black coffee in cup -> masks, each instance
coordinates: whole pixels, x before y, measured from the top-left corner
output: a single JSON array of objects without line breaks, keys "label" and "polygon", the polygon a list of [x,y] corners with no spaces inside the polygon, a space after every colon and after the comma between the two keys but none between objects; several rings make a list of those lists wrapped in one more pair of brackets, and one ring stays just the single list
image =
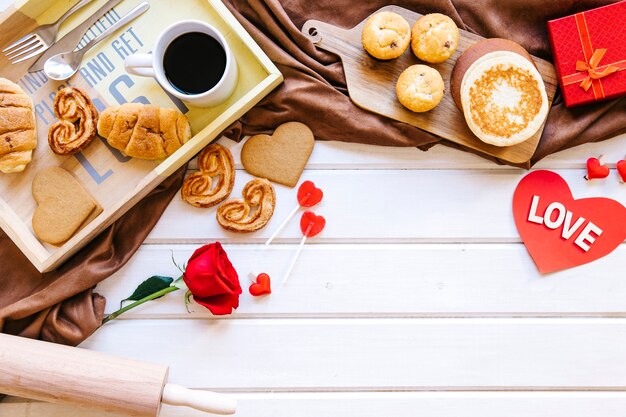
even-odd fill
[{"label": "black coffee in cup", "polygon": [[211,89],[221,80],[226,68],[226,54],[223,47],[216,39],[205,33],[199,32],[188,32],[174,39],[168,46],[164,54],[163,61],[164,72],[171,85],[182,93],[190,95],[203,93]]}]

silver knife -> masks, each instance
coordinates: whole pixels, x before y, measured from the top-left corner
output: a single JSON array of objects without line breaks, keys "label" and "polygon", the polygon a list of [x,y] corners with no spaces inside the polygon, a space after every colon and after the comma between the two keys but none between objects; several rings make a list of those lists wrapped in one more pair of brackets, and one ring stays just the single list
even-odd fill
[{"label": "silver knife", "polygon": [[72,51],[77,47],[87,30],[99,19],[111,9],[123,0],[109,0],[82,23],[72,30],[59,40],[42,55],[37,60],[29,69],[28,72],[33,72],[42,71],[45,63],[50,57],[63,52]]}]

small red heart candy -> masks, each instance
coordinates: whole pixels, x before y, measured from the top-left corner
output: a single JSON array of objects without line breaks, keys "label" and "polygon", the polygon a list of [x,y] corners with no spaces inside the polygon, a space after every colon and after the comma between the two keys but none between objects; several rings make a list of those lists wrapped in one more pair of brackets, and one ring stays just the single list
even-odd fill
[{"label": "small red heart candy", "polygon": [[315,236],[321,232],[325,228],[326,221],[324,217],[315,215],[312,211],[305,211],[301,218],[300,225],[302,233],[308,238]]},{"label": "small red heart candy", "polygon": [[606,178],[610,173],[610,169],[606,165],[602,165],[598,158],[589,158],[587,161],[587,180]]},{"label": "small red heart candy", "polygon": [[617,162],[616,166],[622,182],[626,182],[626,160],[621,160]]},{"label": "small red heart candy", "polygon": [[321,189],[317,188],[312,181],[304,181],[300,186],[297,193],[297,197],[299,205],[303,207],[311,207],[317,204],[321,201],[323,197],[323,193]]},{"label": "small red heart candy", "polygon": [[271,280],[269,275],[265,273],[261,273],[256,277],[256,282],[249,286],[249,291],[251,295],[256,297],[269,294],[271,293]]}]

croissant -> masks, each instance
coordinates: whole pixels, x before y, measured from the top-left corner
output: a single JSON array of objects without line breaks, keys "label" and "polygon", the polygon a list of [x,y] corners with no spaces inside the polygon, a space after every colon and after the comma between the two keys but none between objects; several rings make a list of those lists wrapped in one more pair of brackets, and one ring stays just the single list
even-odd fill
[{"label": "croissant", "polygon": [[98,113],[90,99],[82,90],[72,87],[66,87],[59,91],[56,96],[54,102],[54,110],[55,114],[60,120],[51,126],[48,133],[48,143],[53,152],[60,155],[70,155],[82,151],[96,136],[96,126],[98,117]]},{"label": "croissant", "polygon": [[128,103],[120,106],[109,107],[100,114],[97,127],[99,135],[105,138],[111,146],[121,151],[128,156],[143,159],[156,160],[165,158],[172,154],[191,138],[191,131],[187,117],[178,111],[173,109],[161,108],[157,106],[132,103]]},{"label": "croissant", "polygon": [[4,78],[0,78],[0,171],[4,173],[22,172],[32,159],[32,154],[37,145],[36,126],[32,101],[18,85]]},{"label": "croissant", "polygon": [[265,179],[255,178],[247,183],[242,191],[243,199],[236,199],[228,200],[218,207],[216,215],[217,220],[220,225],[227,230],[240,233],[246,233],[255,231],[264,227],[269,221],[273,215],[276,202],[276,198],[274,189],[270,182]]}]

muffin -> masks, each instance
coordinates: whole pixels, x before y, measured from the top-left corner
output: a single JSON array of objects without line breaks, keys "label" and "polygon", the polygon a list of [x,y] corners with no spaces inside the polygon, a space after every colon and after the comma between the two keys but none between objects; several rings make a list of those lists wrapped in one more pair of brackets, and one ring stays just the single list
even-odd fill
[{"label": "muffin", "polygon": [[418,19],[412,28],[411,41],[411,48],[415,55],[421,60],[431,63],[440,63],[450,58],[457,48],[459,39],[459,31],[456,25],[452,19],[445,15],[437,13],[425,15]]},{"label": "muffin", "polygon": [[414,112],[426,112],[436,107],[443,98],[444,90],[444,83],[440,74],[436,69],[423,65],[413,65],[403,71],[398,80],[396,86],[396,92],[399,102],[408,109]]},{"label": "muffin", "polygon": [[388,60],[397,58],[407,49],[411,40],[411,29],[409,24],[401,15],[391,12],[380,12],[371,16],[367,21],[362,32],[362,43],[365,50],[373,57],[382,60]]}]

